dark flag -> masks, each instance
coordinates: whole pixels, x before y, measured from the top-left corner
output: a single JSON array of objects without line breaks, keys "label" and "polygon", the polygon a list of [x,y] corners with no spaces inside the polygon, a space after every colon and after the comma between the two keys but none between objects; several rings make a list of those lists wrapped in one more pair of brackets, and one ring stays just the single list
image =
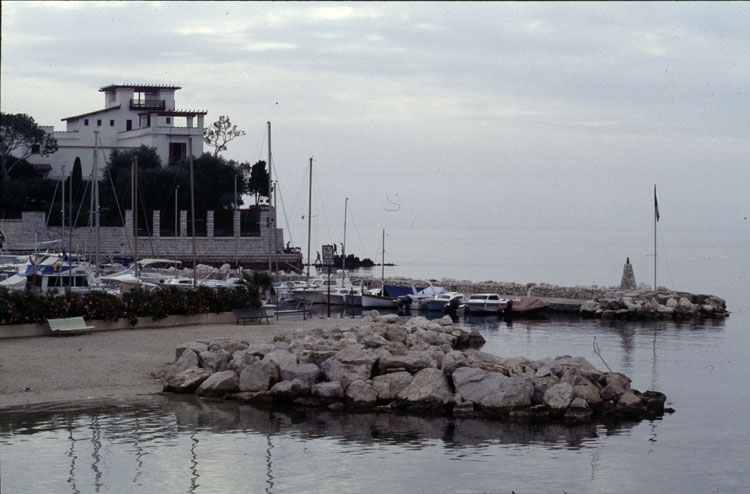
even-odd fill
[{"label": "dark flag", "polygon": [[655,217],[657,222],[659,221],[660,217],[658,206],[658,203],[656,193],[656,188],[654,185],[654,201],[655,213]]}]

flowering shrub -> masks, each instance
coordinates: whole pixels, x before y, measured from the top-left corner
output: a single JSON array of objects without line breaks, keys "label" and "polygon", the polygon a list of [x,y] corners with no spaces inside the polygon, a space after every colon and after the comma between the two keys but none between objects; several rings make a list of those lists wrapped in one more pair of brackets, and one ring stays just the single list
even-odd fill
[{"label": "flowering shrub", "polygon": [[0,324],[42,323],[51,318],[56,318],[81,316],[88,320],[94,319],[113,320],[126,317],[133,326],[140,317],[151,317],[156,320],[172,315],[190,315],[225,312],[238,307],[260,307],[259,289],[248,282],[232,289],[221,288],[214,290],[202,286],[195,290],[171,287],[150,292],[138,289],[126,292],[119,296],[102,292],[94,291],[83,293],[70,292],[59,295],[45,294],[29,291],[18,292],[0,288]]}]

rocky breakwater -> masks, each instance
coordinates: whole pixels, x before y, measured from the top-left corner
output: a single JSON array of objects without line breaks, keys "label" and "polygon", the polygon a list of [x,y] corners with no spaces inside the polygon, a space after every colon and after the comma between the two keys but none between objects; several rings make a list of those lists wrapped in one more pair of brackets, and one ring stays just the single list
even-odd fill
[{"label": "rocky breakwater", "polygon": [[712,295],[693,294],[682,292],[641,290],[637,291],[611,291],[593,300],[589,300],[583,303],[580,308],[580,313],[583,317],[611,319],[668,319],[723,318],[729,315],[726,306],[726,302],[723,298]]},{"label": "rocky breakwater", "polygon": [[449,316],[433,322],[418,316],[402,323],[396,315],[381,315],[375,311],[364,314],[361,326],[350,329],[324,329],[300,330],[275,338],[273,343],[257,344],[227,339],[187,343],[176,350],[176,361],[167,368],[164,380],[164,392],[193,393],[203,397],[227,398],[259,406],[280,407],[326,407],[332,410],[371,411],[439,414],[460,417],[483,417],[535,422],[561,421],[576,422],[604,419],[640,420],[664,415],[665,396],[657,391],[641,393],[630,388],[630,379],[620,373],[601,372],[581,357],[562,356],[533,361],[523,357],[503,358],[477,350],[485,341],[477,331],[467,331],[453,324]]}]

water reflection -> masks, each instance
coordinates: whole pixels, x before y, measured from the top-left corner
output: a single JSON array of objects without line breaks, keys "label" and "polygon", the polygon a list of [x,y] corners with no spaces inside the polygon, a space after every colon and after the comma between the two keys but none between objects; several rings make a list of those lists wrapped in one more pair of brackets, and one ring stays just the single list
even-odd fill
[{"label": "water reflection", "polygon": [[[665,448],[683,437],[685,428],[670,431],[667,421],[568,426],[560,424],[529,425],[482,420],[377,414],[347,414],[324,411],[268,411],[232,402],[203,401],[191,396],[157,396],[128,401],[91,401],[0,409],[0,441],[4,491],[93,492],[130,491],[144,486],[152,492],[263,491],[267,493],[310,492],[312,476],[322,491],[350,480],[349,470],[366,469],[371,477],[345,491],[370,492],[406,480],[429,470],[422,482],[433,482],[433,490],[454,491],[465,488],[461,475],[477,471],[475,492],[490,491],[497,475],[519,479],[539,478],[538,483],[521,484],[529,491],[548,492],[553,474],[536,476],[540,464],[579,471],[579,488],[618,479],[626,463],[632,476],[664,456]],[[669,398],[681,384],[681,377],[699,364],[716,363],[705,356],[706,349],[716,345],[724,324],[686,324],[663,321],[634,322],[589,320],[564,316],[538,320],[514,320],[511,325],[490,316],[469,322],[488,338],[483,350],[502,356],[526,355],[533,358],[563,354],[582,355],[599,367],[592,343],[595,337],[602,356],[614,370],[633,376],[637,389],[664,389]],[[692,374],[703,381],[714,390],[714,375]],[[689,447],[670,450],[673,456]],[[554,485],[568,487],[565,481]]]},{"label": "water reflection", "polygon": [[[270,411],[232,402],[204,401],[191,396],[156,396],[131,403],[116,401],[30,407],[4,411],[0,416],[0,445],[11,451],[23,438],[56,431],[65,433],[38,443],[35,448],[59,449],[54,442],[65,444],[67,463],[66,474],[70,492],[101,492],[110,488],[113,476],[123,475],[117,481],[132,486],[149,485],[153,482],[154,461],[179,464],[179,458],[188,458],[189,478],[185,491],[199,493],[203,478],[215,464],[232,455],[210,445],[203,447],[202,440],[209,436],[214,443],[219,435],[243,435],[261,440],[265,479],[265,492],[273,492],[275,484],[274,442],[278,438],[304,446],[317,439],[356,454],[373,449],[391,446],[414,451],[439,445],[455,454],[468,450],[482,451],[489,445],[525,446],[538,445],[551,449],[579,449],[593,446],[600,437],[627,434],[634,424],[565,426],[561,424],[528,425],[480,420],[367,413],[349,414],[326,411]],[[243,454],[254,455],[251,440]]]}]

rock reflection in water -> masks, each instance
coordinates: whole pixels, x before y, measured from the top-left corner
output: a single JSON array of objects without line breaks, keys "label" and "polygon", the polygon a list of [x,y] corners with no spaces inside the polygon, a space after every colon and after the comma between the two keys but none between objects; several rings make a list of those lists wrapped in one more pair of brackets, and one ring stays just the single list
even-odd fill
[{"label": "rock reflection in water", "polygon": [[[215,486],[221,467],[237,475],[250,473],[236,470],[254,469],[255,491],[275,492],[279,479],[288,484],[288,470],[276,471],[278,459],[287,460],[299,449],[337,446],[337,450],[356,453],[386,447],[412,451],[435,448],[461,456],[460,450],[483,450],[490,445],[514,446],[539,445],[548,450],[592,448],[603,435],[627,433],[632,425],[619,423],[616,427],[589,424],[573,427],[558,424],[532,425],[497,422],[478,419],[462,419],[367,413],[351,414],[323,411],[282,412],[259,409],[233,402],[203,401],[192,396],[155,396],[132,402],[111,401],[30,407],[0,412],[0,446],[21,464],[28,465],[37,451],[61,451],[48,467],[38,466],[48,474],[43,482],[33,469],[16,469],[4,464],[3,486],[10,491],[31,484],[37,492],[102,492],[144,486],[154,489],[157,482],[165,483],[161,492],[204,492],[209,485]],[[245,466],[235,463],[238,456],[247,457]],[[63,477],[55,478],[56,467],[65,473]],[[280,441],[285,445],[277,452],[275,447]],[[314,468],[301,465],[294,468]]]}]

